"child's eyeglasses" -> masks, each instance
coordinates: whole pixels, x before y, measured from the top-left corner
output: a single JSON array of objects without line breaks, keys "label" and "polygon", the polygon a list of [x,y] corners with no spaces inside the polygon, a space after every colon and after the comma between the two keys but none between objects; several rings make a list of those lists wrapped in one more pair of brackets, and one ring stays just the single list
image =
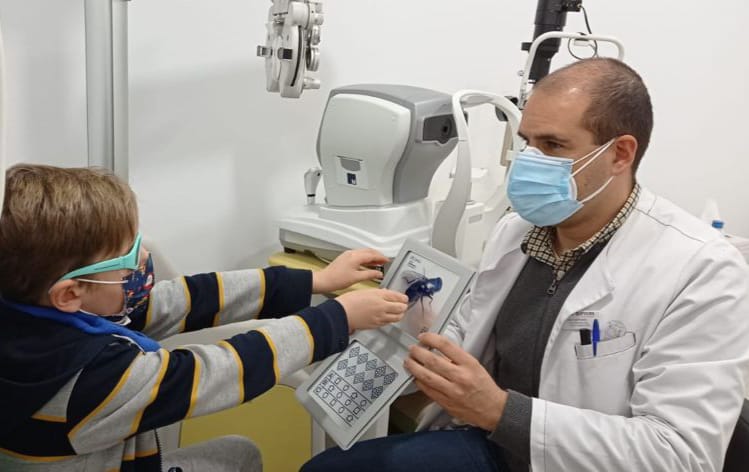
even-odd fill
[{"label": "child's eyeglasses", "polygon": [[111,259],[95,263],[72,271],[62,276],[59,281],[71,279],[75,278],[82,281],[89,281],[97,283],[106,283],[119,284],[126,283],[127,277],[120,281],[96,281],[79,278],[82,276],[117,270],[135,270],[139,267],[140,261],[141,236],[138,232],[131,250],[127,254]]}]

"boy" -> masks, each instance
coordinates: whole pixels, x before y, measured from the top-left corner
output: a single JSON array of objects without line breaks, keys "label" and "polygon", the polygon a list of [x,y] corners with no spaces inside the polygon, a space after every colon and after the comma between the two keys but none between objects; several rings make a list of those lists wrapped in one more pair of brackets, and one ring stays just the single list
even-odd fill
[{"label": "boy", "polygon": [[[0,221],[0,434],[0,470],[99,471],[159,471],[187,463],[210,471],[260,469],[259,458],[249,455],[247,444],[234,440],[211,442],[195,453],[201,457],[162,456],[155,428],[238,405],[270,389],[281,377],[344,349],[353,330],[371,328],[399,320],[406,308],[406,295],[379,289],[351,292],[315,307],[308,307],[311,293],[329,292],[381,275],[378,271],[360,270],[361,265],[383,263],[385,258],[374,250],[348,251],[324,270],[314,273],[277,267],[267,269],[205,274],[153,284],[153,267],[149,253],[140,245],[136,200],[129,187],[112,176],[92,169],[63,169],[45,166],[19,165],[8,170],[5,203]],[[258,317],[268,318],[281,314],[294,314],[213,345],[193,345],[167,352],[154,341],[174,334]]]}]

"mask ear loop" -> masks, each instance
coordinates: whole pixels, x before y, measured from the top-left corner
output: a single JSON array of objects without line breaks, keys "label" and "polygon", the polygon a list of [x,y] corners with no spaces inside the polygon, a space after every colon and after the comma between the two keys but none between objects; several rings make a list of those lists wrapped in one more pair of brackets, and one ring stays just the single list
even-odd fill
[{"label": "mask ear loop", "polygon": [[614,178],[614,176],[611,176],[600,188],[582,200],[578,201],[582,204],[584,204],[596,197],[599,194],[607,187]]},{"label": "mask ear loop", "polygon": [[578,169],[570,175],[573,177],[579,173],[583,170],[593,162],[609,148],[616,138],[612,138],[611,140],[592,152],[572,162],[575,163],[586,159],[590,159],[583,165]]},{"label": "mask ear loop", "polygon": [[[572,189],[573,198],[577,199],[577,186],[574,177],[594,161],[607,150],[616,139],[617,138],[612,138],[611,140],[589,154],[574,161],[573,163],[586,159],[591,159],[570,175],[570,181]],[[594,198],[604,190],[610,183],[615,176],[611,176],[600,188],[582,200],[579,201],[582,205]]]}]

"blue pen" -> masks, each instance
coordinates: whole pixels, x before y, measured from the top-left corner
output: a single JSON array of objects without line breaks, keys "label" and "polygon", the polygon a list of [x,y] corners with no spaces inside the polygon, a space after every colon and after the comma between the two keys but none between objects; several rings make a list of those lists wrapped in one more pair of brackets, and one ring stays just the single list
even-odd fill
[{"label": "blue pen", "polygon": [[600,329],[598,320],[594,318],[592,329],[592,346],[594,358],[597,354],[597,345],[600,341]]}]

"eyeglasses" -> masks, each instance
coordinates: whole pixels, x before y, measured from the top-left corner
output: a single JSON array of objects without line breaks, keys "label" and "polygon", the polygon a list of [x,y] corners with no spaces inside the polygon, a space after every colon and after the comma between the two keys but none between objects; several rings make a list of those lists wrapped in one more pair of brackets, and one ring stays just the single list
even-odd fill
[{"label": "eyeglasses", "polygon": [[139,232],[136,236],[134,243],[130,251],[125,255],[92,264],[72,271],[62,276],[59,281],[76,278],[77,280],[96,283],[101,283],[122,284],[127,282],[127,276],[125,280],[117,281],[104,281],[84,279],[80,278],[81,276],[117,270],[135,270],[139,267],[140,261],[141,235]]}]

